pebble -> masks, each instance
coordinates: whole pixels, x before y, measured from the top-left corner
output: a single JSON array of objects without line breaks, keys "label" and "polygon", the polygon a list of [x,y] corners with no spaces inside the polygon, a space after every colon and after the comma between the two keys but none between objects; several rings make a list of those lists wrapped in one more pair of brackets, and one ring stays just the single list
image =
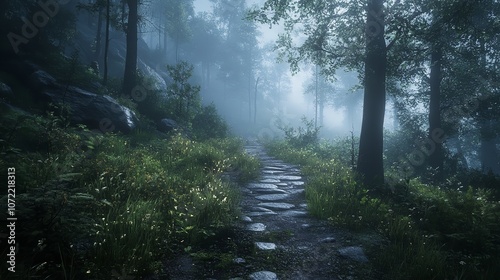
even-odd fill
[{"label": "pebble", "polygon": [[247,230],[257,232],[261,232],[265,230],[266,228],[266,226],[264,224],[260,223],[254,223],[252,224],[251,224],[247,226]]},{"label": "pebble", "polygon": [[260,242],[255,242],[255,246],[256,245],[258,249],[265,250],[274,250],[276,249],[276,245],[274,243]]},{"label": "pebble", "polygon": [[249,275],[249,279],[252,280],[278,280],[277,276],[275,273],[268,271],[258,271],[260,272],[256,272]]},{"label": "pebble", "polygon": [[362,248],[357,246],[350,246],[352,247],[347,247],[339,249],[338,252],[339,252],[341,256],[352,259],[353,260],[364,263],[368,262],[368,260]]}]

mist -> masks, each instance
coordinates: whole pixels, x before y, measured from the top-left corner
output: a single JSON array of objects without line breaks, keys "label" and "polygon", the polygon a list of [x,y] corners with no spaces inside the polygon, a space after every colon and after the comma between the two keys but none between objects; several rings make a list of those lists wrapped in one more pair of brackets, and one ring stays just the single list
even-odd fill
[{"label": "mist", "polygon": [[250,279],[254,280],[283,279],[500,279],[500,64],[500,0],[429,0],[32,0],[24,1],[0,1],[0,131],[0,169],[3,174],[4,193],[0,195],[0,241],[9,244],[1,248],[0,279]]}]

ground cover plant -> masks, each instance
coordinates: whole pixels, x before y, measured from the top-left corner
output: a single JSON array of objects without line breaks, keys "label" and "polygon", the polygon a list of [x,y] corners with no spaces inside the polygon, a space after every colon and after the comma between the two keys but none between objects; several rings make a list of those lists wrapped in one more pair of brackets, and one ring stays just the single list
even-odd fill
[{"label": "ground cover plant", "polygon": [[[8,166],[15,166],[18,177],[17,186],[17,215],[24,218],[18,224],[17,239],[20,244],[17,269],[22,276],[27,278],[74,279],[109,279],[123,275],[135,277],[158,273],[163,269],[162,260],[217,233],[220,229],[230,226],[238,215],[237,209],[239,194],[232,182],[222,175],[227,174],[244,181],[256,176],[259,166],[257,160],[243,153],[241,140],[230,138],[195,141],[175,132],[166,139],[155,137],[153,132],[144,131],[128,136],[116,134],[102,134],[90,131],[83,127],[71,127],[62,116],[56,116],[52,113],[42,116],[34,116],[15,111],[8,111],[1,119],[2,132],[0,165],[5,171]],[[2,207],[8,207],[2,204],[8,200],[1,198]]]},{"label": "ground cover plant", "polygon": [[[352,151],[348,139],[314,144],[317,140],[305,145],[297,145],[297,139],[291,141],[289,136],[284,140],[269,141],[266,146],[270,154],[281,158],[286,161],[300,165],[303,173],[307,177],[306,195],[309,212],[322,219],[327,219],[336,225],[359,231],[375,230],[387,239],[382,248],[376,248],[372,253],[372,258],[379,269],[383,271],[387,279],[494,279],[499,272],[496,264],[500,258],[498,237],[500,233],[499,221],[500,217],[500,202],[495,200],[491,190],[486,190],[477,185],[464,185],[458,180],[451,177],[445,182],[439,185],[425,184],[418,177],[407,181],[400,177],[397,184],[387,186],[387,192],[375,193],[361,185],[348,159]],[[304,139],[297,134],[298,139]]]}]

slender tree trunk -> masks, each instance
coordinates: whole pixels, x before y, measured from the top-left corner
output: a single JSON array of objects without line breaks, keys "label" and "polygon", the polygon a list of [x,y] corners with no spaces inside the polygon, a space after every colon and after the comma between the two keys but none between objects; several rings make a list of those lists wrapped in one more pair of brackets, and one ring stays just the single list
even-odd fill
[{"label": "slender tree trunk", "polygon": [[430,79],[430,93],[429,116],[429,139],[433,140],[435,147],[434,151],[429,151],[429,162],[431,167],[437,170],[437,179],[442,176],[444,158],[441,137],[436,137],[434,136],[437,132],[442,131],[441,124],[440,103],[442,56],[442,46],[438,43],[433,46],[431,56]]},{"label": "slender tree trunk", "polygon": [[384,182],[383,153],[383,125],[384,121],[386,92],[385,90],[387,61],[386,46],[384,35],[384,31],[385,25],[383,11],[383,0],[369,0],[367,5],[366,48],[364,90],[364,97],[363,116],[360,140],[357,166],[357,170],[362,177],[364,184],[369,187],[374,188],[383,186]]},{"label": "slender tree trunk", "polygon": [[94,59],[95,61],[99,61],[99,59],[101,52],[102,33],[103,13],[104,7],[99,7],[98,14],[98,19],[96,37],[96,47],[94,55]]},{"label": "slender tree trunk", "polygon": [[315,111],[315,128],[317,128],[318,116],[318,101],[319,103],[318,96],[318,65],[316,65],[315,68],[315,107],[314,105]]},{"label": "slender tree trunk", "polygon": [[256,124],[257,108],[257,101],[258,85],[260,77],[258,77],[255,84],[254,102],[254,124]]},{"label": "slender tree trunk", "polygon": [[137,58],[138,25],[138,0],[127,0],[129,10],[126,39],[127,47],[123,86],[123,92],[126,96],[130,95],[133,89],[136,85]]},{"label": "slender tree trunk", "polygon": [[[495,131],[493,117],[492,109],[490,104],[494,104],[491,100],[486,99],[481,101],[479,112],[480,141],[479,156],[481,164],[481,171],[486,174],[492,172],[496,174],[500,174],[499,152],[497,148],[497,132]],[[485,43],[485,39],[483,37],[479,38],[481,50],[480,64],[482,69],[486,69],[487,65],[487,59]],[[481,94],[487,94],[486,92]]]},{"label": "slender tree trunk", "polygon": [[251,87],[251,79],[249,74],[248,79],[248,111],[248,122],[251,123],[251,108],[252,104]]},{"label": "slender tree trunk", "polygon": [[107,0],[106,7],[106,24],[105,39],[104,60],[104,66],[103,81],[103,85],[107,85],[108,75],[108,60],[109,46],[110,40],[109,36],[110,30],[110,20],[111,0]]},{"label": "slender tree trunk", "polygon": [[319,126],[321,127],[323,126],[324,116],[325,99],[325,95],[323,90],[321,90],[319,94],[320,101],[319,104]]}]

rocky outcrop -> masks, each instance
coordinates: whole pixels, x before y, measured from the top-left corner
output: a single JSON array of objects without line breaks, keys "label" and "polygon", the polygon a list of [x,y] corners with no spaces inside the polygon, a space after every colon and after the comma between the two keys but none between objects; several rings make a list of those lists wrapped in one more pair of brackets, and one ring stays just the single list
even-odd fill
[{"label": "rocky outcrop", "polygon": [[138,120],[133,112],[128,108],[119,104],[116,100],[109,96],[105,95],[99,95],[85,91],[76,87],[57,87],[41,91],[42,96],[51,102],[68,108],[71,122],[74,124],[83,124],[92,129],[98,129],[103,132],[119,132],[130,133],[136,126]]},{"label": "rocky outcrop", "polygon": [[176,121],[171,119],[165,118],[161,120],[158,125],[158,130],[161,132],[168,133],[172,131],[180,128]]},{"label": "rocky outcrop", "polygon": [[0,83],[0,99],[8,99],[13,97],[13,93],[11,88],[7,85],[1,82]]},{"label": "rocky outcrop", "polygon": [[13,60],[5,63],[2,68],[6,71],[13,75],[20,81],[25,81],[24,85],[30,92],[36,101],[40,102],[44,105],[52,104],[63,106],[68,109],[70,122],[74,124],[84,124],[90,129],[97,129],[103,132],[118,132],[129,133],[136,127],[138,120],[134,113],[128,108],[119,104],[114,98],[106,95],[100,95],[86,91],[80,88],[61,84],[51,75],[36,65],[32,63],[17,60]]}]

